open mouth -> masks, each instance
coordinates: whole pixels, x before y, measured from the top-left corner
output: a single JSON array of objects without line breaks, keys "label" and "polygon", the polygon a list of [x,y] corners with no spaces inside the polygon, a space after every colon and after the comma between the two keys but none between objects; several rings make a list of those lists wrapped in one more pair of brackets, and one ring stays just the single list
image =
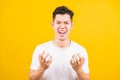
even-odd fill
[{"label": "open mouth", "polygon": [[68,31],[58,31],[59,34],[64,34]]},{"label": "open mouth", "polygon": [[62,29],[59,29],[58,27],[58,32],[59,34],[63,34],[67,33],[67,29],[66,28]]}]

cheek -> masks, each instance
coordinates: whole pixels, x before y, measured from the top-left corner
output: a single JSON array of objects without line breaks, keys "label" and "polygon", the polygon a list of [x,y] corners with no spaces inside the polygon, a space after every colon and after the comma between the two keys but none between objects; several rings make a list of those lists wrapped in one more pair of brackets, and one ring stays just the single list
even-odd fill
[{"label": "cheek", "polygon": [[54,28],[54,32],[57,33],[58,32],[57,29],[59,28],[55,27]]},{"label": "cheek", "polygon": [[68,32],[70,32],[72,28],[70,26],[68,29]]},{"label": "cheek", "polygon": [[53,28],[56,29],[60,26],[56,24],[54,24]]},{"label": "cheek", "polygon": [[58,27],[59,25],[60,24],[53,23],[54,28],[55,27]]}]

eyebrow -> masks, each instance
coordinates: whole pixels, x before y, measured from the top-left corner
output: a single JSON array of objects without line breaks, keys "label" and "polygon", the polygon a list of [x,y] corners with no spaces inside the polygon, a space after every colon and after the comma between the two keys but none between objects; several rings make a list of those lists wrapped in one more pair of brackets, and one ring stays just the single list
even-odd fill
[{"label": "eyebrow", "polygon": [[[65,22],[72,22],[70,21],[62,21]],[[58,20],[57,20],[57,22],[63,22]]]}]

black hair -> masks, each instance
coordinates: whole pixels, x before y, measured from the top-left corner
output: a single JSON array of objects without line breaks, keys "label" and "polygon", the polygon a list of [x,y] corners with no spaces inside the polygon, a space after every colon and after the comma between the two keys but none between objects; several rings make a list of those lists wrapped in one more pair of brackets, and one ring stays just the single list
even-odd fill
[{"label": "black hair", "polygon": [[72,21],[73,14],[74,15],[73,11],[72,11],[65,6],[60,6],[56,8],[53,13],[53,21],[55,17],[57,14],[63,14],[61,15],[65,14],[68,14],[70,17]]}]

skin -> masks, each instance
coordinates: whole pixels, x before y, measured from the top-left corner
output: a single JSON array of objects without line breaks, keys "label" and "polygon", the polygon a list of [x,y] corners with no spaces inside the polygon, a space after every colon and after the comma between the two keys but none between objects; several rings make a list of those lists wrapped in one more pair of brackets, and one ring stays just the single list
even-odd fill
[{"label": "skin", "polygon": [[[71,31],[73,27],[73,23],[69,15],[67,14],[57,14],[51,24],[55,34],[54,43],[56,45],[61,48],[64,48],[69,46],[70,45],[69,34],[70,36],[70,31]],[[45,55],[47,56],[43,57],[45,53],[45,51],[44,51],[39,55],[39,59],[40,65],[38,69],[39,70],[30,70],[30,74],[29,77],[30,75],[30,80],[40,80],[40,79],[44,73],[46,69],[48,69],[52,62],[52,57],[48,54]],[[78,54],[77,55],[73,55],[70,61],[70,63],[73,68],[76,72],[80,80],[90,80],[89,74],[84,73],[82,69],[82,65],[83,65],[85,61],[83,57]],[[48,59],[48,60],[45,59],[49,58]]]},{"label": "skin", "polygon": [[[41,77],[42,77],[42,75],[43,75],[46,69],[48,69],[52,61],[52,57],[48,54],[45,55],[45,51],[44,51],[39,55],[39,63],[40,63],[40,65],[39,68],[37,70],[30,70],[29,77],[30,80],[40,80]],[[45,55],[45,56],[44,56]]]},{"label": "skin", "polygon": [[70,62],[73,68],[76,72],[80,80],[90,80],[90,78],[89,74],[84,73],[84,71],[82,69],[82,65],[83,65],[85,61],[84,57],[83,57],[78,54],[76,56],[75,54],[72,56],[72,60],[71,58]]}]

